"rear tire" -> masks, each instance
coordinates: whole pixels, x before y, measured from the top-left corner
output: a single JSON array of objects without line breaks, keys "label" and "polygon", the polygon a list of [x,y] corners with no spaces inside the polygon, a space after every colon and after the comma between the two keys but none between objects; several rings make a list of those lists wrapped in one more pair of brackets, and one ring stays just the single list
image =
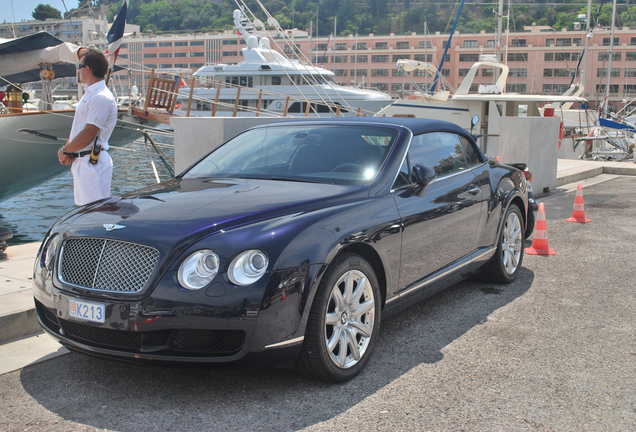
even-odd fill
[{"label": "rear tire", "polygon": [[495,254],[481,272],[482,279],[495,283],[507,284],[513,282],[516,278],[523,261],[525,232],[522,227],[523,219],[521,213],[517,205],[511,204],[505,215],[498,242]]},{"label": "rear tire", "polygon": [[368,362],[378,337],[380,322],[380,308],[381,298],[377,278],[370,264],[359,255],[347,253],[337,257],[327,269],[319,286],[310,311],[303,345],[295,369],[307,377],[328,382],[345,382],[357,376]]}]

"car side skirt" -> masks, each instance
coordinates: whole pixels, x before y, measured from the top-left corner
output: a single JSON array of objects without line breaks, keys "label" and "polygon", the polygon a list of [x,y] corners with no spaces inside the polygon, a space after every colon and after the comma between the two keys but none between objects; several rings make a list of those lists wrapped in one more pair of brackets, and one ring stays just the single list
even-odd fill
[{"label": "car side skirt", "polygon": [[421,297],[421,299],[431,296],[447,287],[464,279],[475,273],[485,264],[489,261],[496,251],[496,247],[489,247],[480,249],[448,266],[409,286],[398,292],[396,296],[387,301],[385,308],[383,312],[383,317],[389,316],[402,310],[410,305],[413,297]]}]

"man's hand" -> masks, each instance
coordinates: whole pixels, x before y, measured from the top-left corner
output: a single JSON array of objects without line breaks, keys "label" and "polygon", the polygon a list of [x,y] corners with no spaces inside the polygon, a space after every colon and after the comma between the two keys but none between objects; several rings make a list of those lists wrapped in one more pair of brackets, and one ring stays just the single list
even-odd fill
[{"label": "man's hand", "polygon": [[70,165],[73,161],[73,156],[64,154],[60,148],[58,151],[58,158],[59,162],[63,165]]}]

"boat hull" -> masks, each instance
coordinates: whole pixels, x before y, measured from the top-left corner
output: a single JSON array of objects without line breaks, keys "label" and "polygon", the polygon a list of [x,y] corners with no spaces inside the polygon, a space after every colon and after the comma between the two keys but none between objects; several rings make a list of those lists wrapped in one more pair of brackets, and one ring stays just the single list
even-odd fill
[{"label": "boat hull", "polygon": [[[65,171],[69,168],[58,163],[57,156],[57,150],[65,143],[71,129],[74,114],[73,110],[54,111],[8,114],[0,116],[0,202],[21,193]],[[121,111],[118,123],[109,141],[110,145],[120,145],[128,143],[141,136],[140,132],[129,125],[125,118],[125,111]]]}]

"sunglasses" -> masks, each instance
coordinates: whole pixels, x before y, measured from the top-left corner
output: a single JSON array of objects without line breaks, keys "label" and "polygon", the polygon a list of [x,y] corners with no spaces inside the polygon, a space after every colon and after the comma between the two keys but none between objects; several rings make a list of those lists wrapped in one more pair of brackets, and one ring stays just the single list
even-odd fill
[{"label": "sunglasses", "polygon": [[82,69],[82,68],[86,67],[86,65],[81,63],[79,64],[78,65],[78,70]]}]

